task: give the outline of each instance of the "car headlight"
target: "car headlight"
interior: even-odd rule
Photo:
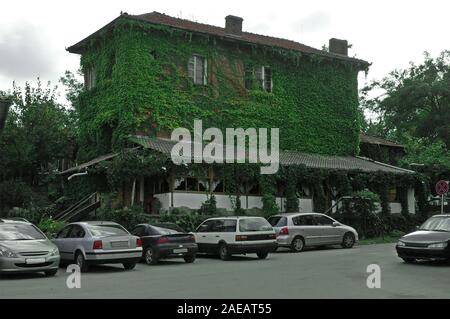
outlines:
[[[50,252],[52,253],[49,255],[54,256],[59,256],[59,252],[58,248],[54,248],[54,250]]]
[[[0,247],[0,257],[9,258],[15,258],[18,256],[15,253],[8,249],[4,247]]]
[[[428,248],[446,248],[448,244],[447,242],[443,242],[441,243],[437,243],[428,245]]]
[[[403,247],[407,245],[403,242],[402,241],[398,241],[397,246],[399,247]]]

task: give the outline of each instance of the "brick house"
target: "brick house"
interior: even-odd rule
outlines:
[[[369,62],[348,56],[348,41],[330,38],[328,51],[317,49],[294,41],[244,32],[242,17],[226,16],[224,28],[171,17],[157,12],[139,15],[131,15],[124,13],[96,32],[68,48],[68,52],[81,55],[81,66],[84,72],[86,89],[80,99],[80,125],[83,132],[80,159],[89,162],[62,172],[63,175],[85,172],[104,160],[106,154],[116,154],[126,147],[137,147],[168,156],[172,144],[168,140],[171,130],[180,126],[192,129],[193,120],[200,118],[211,127],[280,128],[280,164],[284,166],[297,165],[313,170],[338,171],[353,175],[379,173],[398,175],[413,175],[411,171],[359,157],[360,131],[358,120],[358,73],[369,69]],[[136,176],[133,182],[122,186],[121,195],[125,205],[140,204],[146,206],[158,198],[164,211],[183,206],[197,210],[212,192],[216,195],[218,207],[233,210],[233,195],[225,193],[223,181],[215,180],[214,169],[205,166],[206,177],[190,176],[179,176],[165,166],[167,173],[156,176]],[[262,194],[255,180],[242,187],[241,206],[247,209],[262,207]],[[312,185],[296,185],[301,211],[315,211],[314,197],[318,196]],[[391,193],[390,204],[391,212],[409,211],[415,213],[414,184],[407,188],[403,208]],[[335,203],[339,196],[329,179],[323,182],[324,194],[321,198],[327,209]],[[285,206],[284,192],[274,194],[278,206],[282,212]]]

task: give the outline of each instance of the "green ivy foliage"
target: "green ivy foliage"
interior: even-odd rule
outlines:
[[[348,155],[357,153],[359,140],[357,74],[362,67],[349,63],[326,60],[321,58],[302,55],[298,52],[221,42],[211,37],[201,36],[135,21],[123,17],[117,21],[114,30],[93,40],[81,59],[82,68],[85,72],[91,67],[95,68],[97,81],[96,87],[81,94],[79,103],[81,135],[80,157],[87,159],[106,152],[108,148],[121,149],[126,143],[126,136],[137,131],[144,131],[153,134],[158,130],[169,130],[179,127],[192,128],[194,119],[202,119],[205,127],[255,127],[280,128],[280,147],[316,153]],[[245,69],[251,66],[271,66],[273,74],[273,93],[268,93],[256,87],[250,90],[244,89]],[[187,63],[192,54],[200,54],[208,59],[208,86],[194,85],[187,75]]]

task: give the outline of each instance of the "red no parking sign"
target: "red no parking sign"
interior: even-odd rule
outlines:
[[[449,183],[450,182],[441,180],[436,185],[436,191],[437,195],[443,195],[448,193],[449,191]]]

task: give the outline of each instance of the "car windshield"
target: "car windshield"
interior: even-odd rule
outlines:
[[[88,227],[92,235],[98,237],[104,237],[121,236],[125,236],[130,234],[124,229],[124,228],[119,225],[89,225]]]
[[[271,225],[268,221],[263,218],[247,218],[245,219],[241,219],[239,222],[239,228],[240,232],[265,231],[271,230],[273,229]]]
[[[0,241],[4,241],[27,240],[40,240],[47,238],[34,226],[26,224],[0,224]]]
[[[422,230],[431,231],[443,231],[450,232],[450,218],[448,217],[433,217],[429,219],[418,229]]]
[[[273,216],[268,219],[268,220],[270,224],[274,227],[283,227],[287,226],[287,219],[286,217],[278,216]]]

